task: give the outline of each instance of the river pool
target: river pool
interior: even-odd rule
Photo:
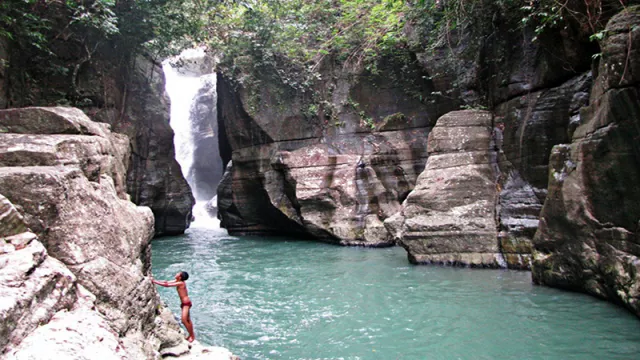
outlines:
[[[187,283],[193,306],[191,314],[198,340],[206,344],[226,347],[243,359],[585,359],[631,359],[640,357],[640,320],[625,310],[585,295],[532,285],[530,273],[504,270],[482,270],[410,265],[402,248],[373,249],[340,247],[319,243],[282,238],[231,237],[223,229],[191,228],[182,236],[155,239],[152,244],[154,278],[171,280],[177,271],[186,270],[191,274]],[[175,314],[179,315],[179,300],[174,289],[159,288],[160,296]]]

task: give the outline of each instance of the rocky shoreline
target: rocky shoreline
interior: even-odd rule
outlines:
[[[152,359],[167,355],[197,359],[232,359],[230,352],[197,344],[190,348],[171,312],[162,304],[150,278],[151,262],[150,241],[154,235],[154,216],[149,208],[132,204],[126,191],[126,177],[131,148],[127,137],[111,132],[109,125],[93,122],[78,108],[25,108],[0,111],[0,260],[0,285],[2,297],[0,312],[0,358],[26,359],[40,356],[46,348],[47,357],[62,357],[68,359],[86,359],[99,351],[104,358],[121,359]]]

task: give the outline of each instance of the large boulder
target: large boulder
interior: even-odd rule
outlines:
[[[151,208],[154,215],[157,235],[181,234],[189,226],[194,202],[190,189],[176,161],[173,140],[174,133],[169,124],[169,102],[165,94],[165,84],[161,65],[145,55],[131,56],[136,52],[119,38],[109,39],[99,36],[81,42],[72,40],[75,34],[80,34],[87,30],[81,24],[72,22],[73,13],[62,1],[53,1],[33,8],[34,12],[51,26],[41,30],[47,41],[47,50],[52,52],[44,57],[42,53],[0,39],[0,108],[13,107],[68,105],[78,107],[94,121],[110,124],[113,131],[127,136],[133,150],[125,163],[129,167],[125,177],[127,191],[134,203]],[[64,124],[49,122],[60,133],[67,133]]]
[[[495,208],[498,194],[495,150],[492,145],[492,115],[485,111],[455,111],[440,117],[429,136],[428,145],[429,156],[425,169],[418,178],[416,186],[402,205],[402,211],[385,222],[401,246],[405,248],[412,263],[431,263],[481,267],[501,267],[505,266],[498,244]]]
[[[571,144],[553,147],[549,177],[549,193],[542,210],[539,227],[534,239],[533,282],[586,292],[624,305],[640,316],[640,251],[639,244],[640,210],[640,149],[638,142],[640,135],[640,7],[630,7],[610,20],[606,29],[607,36],[602,43],[602,56],[589,107],[582,110],[581,124],[573,134]]]
[[[61,263],[48,255],[44,246],[37,240],[37,236],[29,230],[21,215],[7,198],[0,194],[0,358],[8,347],[17,345],[31,332],[38,328],[42,324],[48,322],[59,310],[71,307],[75,301],[75,292],[76,277]]]
[[[0,166],[14,167],[19,166],[76,166],[83,170],[84,175],[91,181],[99,181],[99,176],[106,175],[111,177],[120,197],[126,200],[126,171],[129,160],[129,142],[126,136],[110,132],[109,125],[93,122],[81,111],[75,108],[55,107],[49,108],[33,107],[0,111],[0,135],[2,139],[0,146]]]
[[[109,324],[101,314],[91,308],[93,299],[90,293],[80,287],[79,298],[73,308],[59,311],[47,322],[42,322],[34,331],[6,355],[12,359],[39,359],[50,358],[74,360],[91,359],[98,353],[102,359],[124,360],[131,359],[117,332],[113,330]]]
[[[150,207],[154,215],[156,236],[182,234],[190,224],[192,216],[192,209],[195,202],[189,186],[183,175],[180,167],[175,158],[174,133],[169,124],[169,102],[166,96],[164,77],[161,66],[144,57],[138,57],[134,62],[130,77],[130,83],[123,93],[111,94],[116,99],[122,99],[122,104],[112,103],[109,107],[84,109],[95,120],[111,124],[114,131],[128,135],[132,145],[131,159],[127,173],[127,188],[133,202],[138,205]],[[91,89],[96,89],[95,83],[102,80],[91,77],[86,86]],[[123,114],[120,108],[125,109]]]
[[[152,323],[156,308],[145,306],[156,297],[151,283],[143,280],[150,265],[149,242],[153,234],[153,218],[148,208],[139,208],[127,201],[118,198],[110,178],[103,176],[96,182],[88,180],[79,169],[71,167],[30,166],[26,167],[0,167],[0,186],[5,194],[22,212],[29,227],[38,235],[50,255],[61,261],[75,273],[79,282],[98,297],[98,306],[123,334],[137,325]],[[124,272],[131,281],[115,281]]]

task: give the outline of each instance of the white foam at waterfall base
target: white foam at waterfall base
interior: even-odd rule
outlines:
[[[207,203],[203,201],[198,201],[194,206],[192,212],[195,219],[191,224],[191,228],[210,228],[212,229],[220,227],[220,221],[216,217],[212,217],[209,213],[206,208]]]

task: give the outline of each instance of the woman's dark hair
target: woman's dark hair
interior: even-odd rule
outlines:
[[[187,272],[183,271],[180,273],[181,281],[185,281],[189,278],[189,274]]]

